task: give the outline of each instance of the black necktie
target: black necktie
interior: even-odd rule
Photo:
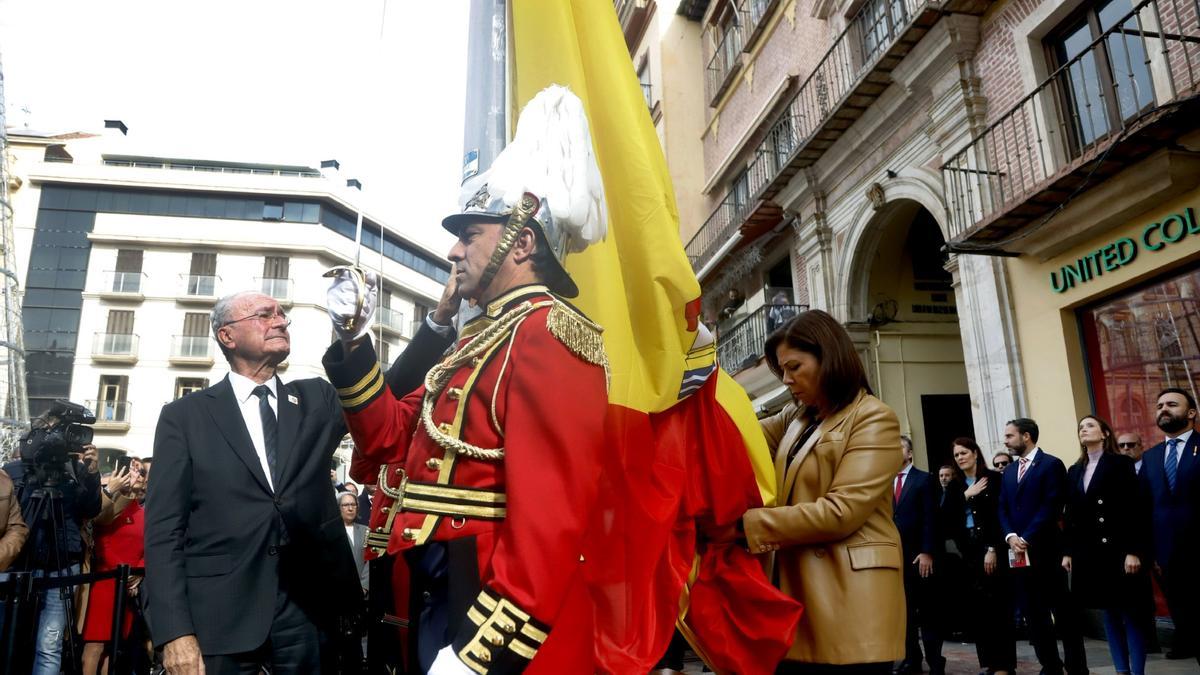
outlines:
[[[259,410],[263,429],[264,443],[267,461],[271,476],[272,483],[278,489],[278,477],[276,469],[278,426],[276,416],[268,401],[272,391],[265,385],[259,385],[253,390],[253,394],[259,397]]]

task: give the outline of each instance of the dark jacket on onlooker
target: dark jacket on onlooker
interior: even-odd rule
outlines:
[[[965,552],[978,549],[985,552],[988,546],[995,547],[1001,555],[1006,547],[998,513],[1000,492],[1003,474],[995,471],[985,469],[980,471],[977,480],[987,479],[987,484],[983,491],[970,498],[965,497],[966,485],[958,481],[951,484],[953,496],[947,495],[947,504],[953,499],[957,518],[954,522],[956,526],[949,537],[955,540],[960,550]],[[968,529],[966,525],[967,508],[971,512],[973,527]]]
[[[28,533],[28,529],[22,517],[20,506],[12,480],[6,472],[0,470],[0,572],[6,571],[15,561],[24,546]]]
[[[356,519],[356,523],[364,525],[369,525],[369,521],[371,512],[371,499],[365,485],[362,492],[358,497],[358,509]]]
[[[1159,443],[1144,453],[1140,479],[1151,498],[1153,546],[1154,561],[1166,572],[1176,563],[1189,574],[1194,572],[1191,566],[1200,561],[1200,458],[1196,455],[1200,447],[1200,432],[1192,432],[1181,454],[1176,473],[1176,488],[1172,491],[1169,487],[1164,466],[1166,443]]]
[[[1148,530],[1149,515],[1148,506],[1141,498],[1133,461],[1129,457],[1105,452],[1099,458],[1091,480],[1085,491],[1083,480],[1088,460],[1075,463],[1068,471],[1065,494],[1064,527],[1064,555],[1072,556],[1072,591],[1085,606],[1098,607],[1133,606],[1133,596],[1140,603],[1143,598],[1131,588],[1141,575],[1135,577],[1125,574],[1124,565],[1126,554],[1133,554],[1144,560],[1149,549]]]
[[[899,500],[894,509],[893,520],[900,533],[905,562],[909,563],[919,554],[926,553],[932,555],[939,553],[944,549],[937,534],[937,497],[941,490],[940,486],[929,473],[912,467],[903,482]]]

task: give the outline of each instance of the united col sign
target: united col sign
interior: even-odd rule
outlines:
[[[1192,235],[1200,235],[1200,228],[1197,224],[1193,210],[1190,206],[1184,212],[1171,215],[1161,221],[1148,223],[1137,238],[1123,237],[1093,251],[1062,267],[1058,270],[1050,272],[1050,286],[1055,293],[1063,293],[1078,285],[1084,284],[1108,272],[1113,272],[1135,260],[1140,250],[1155,252],[1179,242]]]

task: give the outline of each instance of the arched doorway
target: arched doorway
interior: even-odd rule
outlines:
[[[851,272],[858,280],[848,287],[853,296],[846,298],[852,310],[856,338],[865,341],[861,349],[877,394],[897,412],[903,432],[913,436],[916,465],[936,473],[940,466],[951,462],[952,439],[975,434],[952,274],[946,269],[943,234],[934,216],[918,202],[902,198],[882,206],[869,221],[852,259]]]

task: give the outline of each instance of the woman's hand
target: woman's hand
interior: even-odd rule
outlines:
[[[1125,558],[1124,567],[1126,574],[1133,575],[1139,573],[1142,565],[1139,556],[1132,554],[1127,554]]]
[[[995,572],[997,564],[997,554],[995,550],[988,550],[984,558],[984,568],[985,574],[990,576]]]
[[[123,495],[127,493],[132,483],[132,478],[128,467],[120,467],[110,476],[107,487],[111,495]]]
[[[978,480],[965,491],[964,495],[968,500],[976,496],[985,490],[988,484],[988,479],[984,477]]]
[[[1062,568],[1069,574],[1072,570],[1072,556],[1063,556],[1061,564]]]

